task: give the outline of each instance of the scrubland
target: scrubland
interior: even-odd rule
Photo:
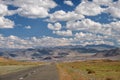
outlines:
[[[44,63],[36,62],[32,62],[18,61],[14,61],[16,60],[2,58],[0,56],[0,75],[2,75],[10,73],[19,71],[27,69],[33,67],[43,64]]]
[[[120,61],[104,60],[92,60],[90,61],[82,61],[70,62],[66,62],[57,64],[57,66],[59,70],[60,80],[120,80]]]
[[[53,66],[57,66],[57,68],[59,75],[60,80],[120,80],[120,61],[114,60],[115,61],[111,60],[107,60],[108,59],[104,60],[92,60],[82,61],[66,62],[55,62],[54,64],[57,64]],[[17,61],[9,59],[0,58],[0,75],[2,75],[15,72],[27,69],[33,67],[45,64],[46,63],[40,62],[31,62],[21,61]],[[52,65],[52,64],[48,64],[51,62],[47,63],[47,65]]]

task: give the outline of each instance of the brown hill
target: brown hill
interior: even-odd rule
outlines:
[[[6,62],[11,61],[9,59],[2,57],[0,57],[0,62]]]

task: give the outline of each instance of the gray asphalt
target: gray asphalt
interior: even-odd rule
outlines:
[[[9,74],[1,76],[0,75],[0,80],[59,80],[58,70],[57,69],[55,65],[56,64],[47,64],[49,65],[44,65],[37,67],[32,68],[27,70],[21,71],[14,73]]]

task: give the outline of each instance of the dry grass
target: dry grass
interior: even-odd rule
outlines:
[[[24,70],[35,66],[29,65],[6,65],[4,66],[0,66],[0,75],[4,75],[10,73],[19,71]]]
[[[19,61],[14,60],[10,59],[8,59],[0,57],[0,66],[11,65],[35,65],[44,64],[41,62],[31,62]]]
[[[120,78],[120,61],[103,60],[102,60],[95,60],[91,61],[85,61],[77,62],[73,62],[59,63],[59,67],[62,68],[58,70],[63,70],[67,72],[65,73],[70,75],[68,76],[71,76],[71,80],[119,80]],[[66,80],[68,80],[67,78]]]
[[[60,80],[72,80],[72,77],[68,74],[66,70],[60,67],[58,63],[57,66],[57,67],[59,71],[59,74]]]
[[[42,62],[29,62],[17,61],[10,59],[8,59],[0,57],[0,75],[9,74],[7,73],[17,72],[18,71],[27,69],[33,67],[43,64]]]

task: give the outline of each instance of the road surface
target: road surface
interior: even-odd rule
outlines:
[[[9,74],[2,76],[0,76],[0,80],[59,80],[58,70],[57,69],[55,65],[56,64],[46,64],[48,65],[44,65],[37,67],[32,68],[27,70],[21,71],[14,73]]]

